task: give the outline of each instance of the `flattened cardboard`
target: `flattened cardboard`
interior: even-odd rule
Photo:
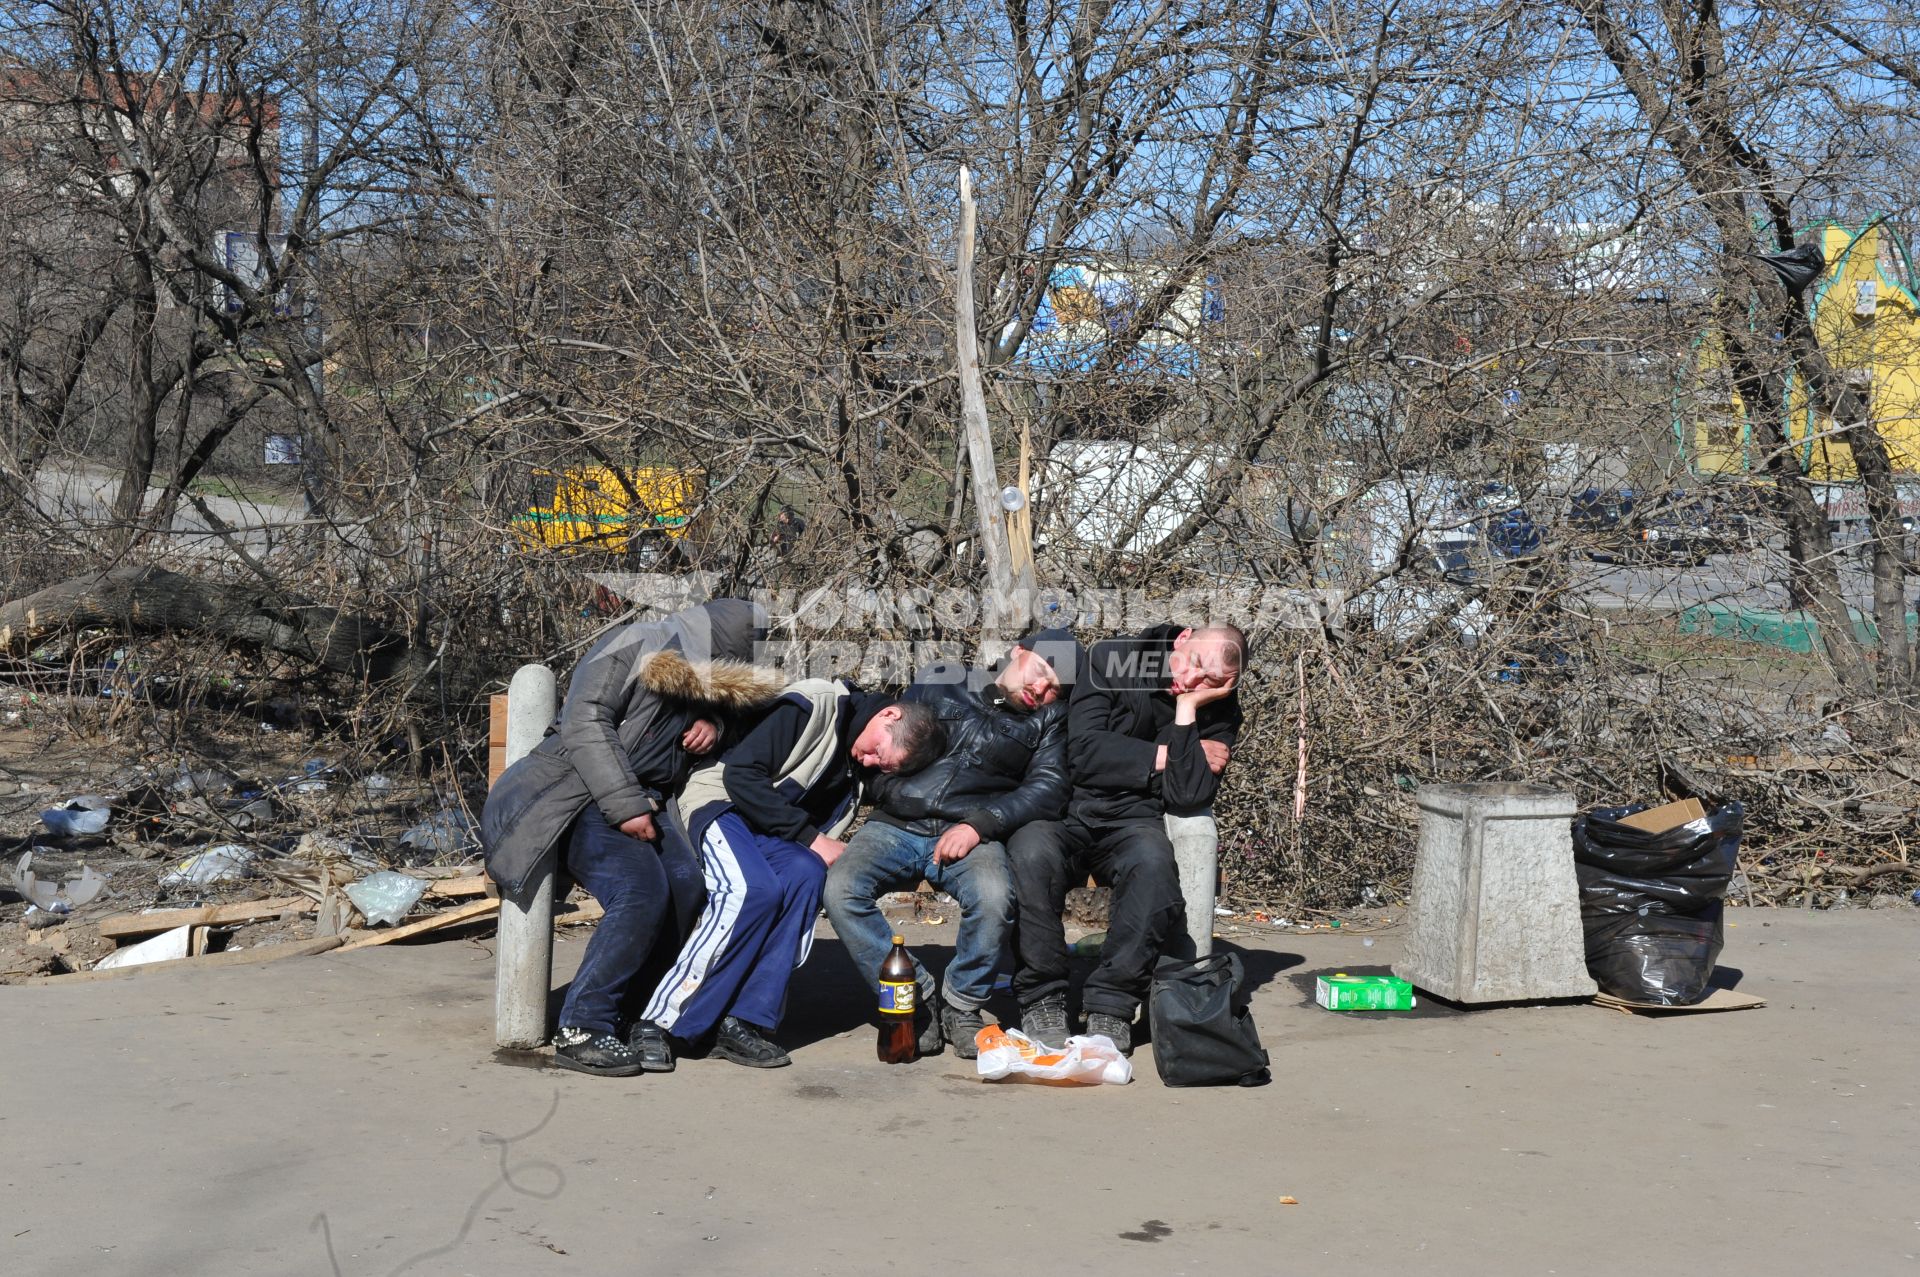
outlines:
[[[1767,1002],[1764,998],[1726,988],[1715,988],[1701,1001],[1691,1005],[1677,1006],[1625,1000],[1604,992],[1596,994],[1593,1000],[1596,1005],[1614,1009],[1654,1013],[1688,1013],[1726,1011],[1763,1007]]]
[[[1622,819],[1616,823],[1645,832],[1656,834],[1662,833],[1706,816],[1706,810],[1698,799],[1689,798],[1644,811]]]

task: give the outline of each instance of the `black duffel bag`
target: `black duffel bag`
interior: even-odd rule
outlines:
[[[1156,1067],[1164,1085],[1178,1087],[1218,1085],[1259,1086],[1270,1081],[1269,1061],[1246,1005],[1235,1003],[1245,973],[1238,953],[1221,953],[1194,960],[1163,956],[1156,966],[1149,996],[1149,1017]]]

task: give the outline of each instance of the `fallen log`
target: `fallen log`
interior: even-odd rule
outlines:
[[[418,681],[432,665],[432,653],[415,651],[406,638],[367,618],[275,590],[256,580],[213,580],[143,564],[131,564],[58,582],[30,595],[0,605],[0,648],[20,647],[53,632],[89,627],[111,627],[151,631],[199,632],[231,642],[289,655],[330,671],[378,681],[409,677]]]

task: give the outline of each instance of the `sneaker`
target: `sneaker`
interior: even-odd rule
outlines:
[[[584,1028],[563,1026],[555,1038],[555,1063],[563,1067],[591,1074],[619,1077],[638,1075],[643,1067],[640,1053],[619,1036]]]
[[[1070,1033],[1067,1012],[1067,1000],[1065,994],[1054,994],[1021,1008],[1020,1029],[1028,1038],[1051,1047],[1062,1047]]]
[[[1104,1036],[1109,1038],[1124,1057],[1132,1054],[1131,1021],[1109,1014],[1095,1011],[1087,1014],[1087,1031],[1089,1036]]]
[[[946,1038],[953,1045],[958,1059],[977,1059],[977,1035],[984,1026],[985,1022],[980,1008],[964,1009],[943,1002],[940,1008],[938,1020]]]
[[[638,1054],[643,1070],[648,1072],[671,1073],[675,1067],[675,1058],[671,1043],[665,1031],[651,1021],[641,1020],[635,1022],[629,1029],[627,1043]]]
[[[763,1029],[732,1016],[727,1016],[721,1021],[714,1047],[714,1053],[737,1064],[754,1068],[775,1068],[789,1065],[792,1061],[786,1052],[766,1037]]]

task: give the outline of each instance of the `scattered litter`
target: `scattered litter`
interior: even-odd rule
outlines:
[[[1365,937],[1362,942],[1364,947],[1373,947],[1375,943],[1374,939],[1370,937]]]
[[[1131,1062],[1121,1054],[1112,1040],[1103,1035],[1069,1037],[1064,1049],[1056,1052],[1032,1040],[1018,1030],[1005,1030],[997,1025],[988,1025],[976,1034],[978,1075],[987,1080],[1008,1079],[1063,1085],[1126,1084],[1132,1080]]]
[[[394,782],[388,777],[380,773],[372,773],[362,779],[361,786],[370,794],[380,794],[388,792],[393,788]]]
[[[167,792],[177,794],[208,793],[223,793],[232,788],[232,778],[219,771],[210,769],[194,770],[183,770],[179,777],[167,786]]]
[[[1279,1199],[1279,1204],[1284,1205],[1291,1206],[1300,1204],[1294,1196],[1281,1196]]]
[[[118,949],[97,962],[92,969],[97,970],[111,969],[186,958],[190,954],[192,926],[183,925],[141,942]]]
[[[249,829],[271,820],[274,813],[272,802],[268,797],[243,795],[239,804],[224,813],[226,820],[238,829]]]
[[[473,840],[473,827],[470,819],[462,810],[447,808],[413,826],[400,836],[399,843],[416,851],[442,855],[452,854],[468,846]]]
[[[249,866],[256,858],[256,852],[237,844],[223,844],[208,849],[182,861],[172,870],[160,877],[159,885],[166,887],[189,885],[202,886],[217,882],[238,880],[246,876]]]
[[[1216,916],[1223,917],[1230,917],[1234,916],[1233,911],[1223,906],[1216,905],[1214,912]]]
[[[1325,1009],[1336,1011],[1404,1011],[1413,1009],[1416,1003],[1412,985],[1407,981],[1391,976],[1355,976],[1337,972],[1334,976],[1319,976],[1316,980],[1315,1001]]]
[[[83,864],[77,877],[60,884],[40,881],[32,868],[34,850],[29,850],[20,857],[15,870],[16,890],[32,905],[50,914],[63,915],[96,899],[105,886],[106,877]]]
[[[61,806],[40,812],[40,819],[53,834],[60,835],[88,835],[101,833],[110,821],[111,809],[107,800],[97,795],[79,795]]]
[[[394,925],[401,921],[426,892],[429,884],[424,880],[394,871],[382,870],[344,887],[346,895],[371,925]]]

